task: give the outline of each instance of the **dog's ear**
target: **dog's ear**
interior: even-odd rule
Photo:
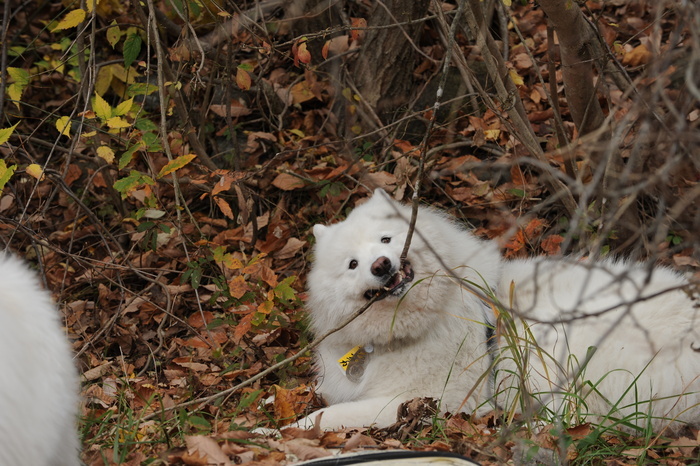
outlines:
[[[315,224],[313,228],[313,233],[315,237],[317,240],[321,238],[326,232],[328,228],[327,226],[320,224]]]

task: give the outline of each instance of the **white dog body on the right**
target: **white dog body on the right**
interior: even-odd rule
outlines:
[[[646,268],[643,264],[606,260],[595,262],[561,259],[538,258],[505,262],[497,294],[502,304],[513,307],[516,322],[523,318],[540,351],[529,350],[529,371],[525,379],[527,392],[538,394],[539,401],[558,411],[562,403],[573,400],[572,394],[583,397],[588,413],[620,419],[643,428],[651,415],[652,423],[661,429],[671,419],[692,423],[700,422],[700,311],[682,288],[687,283],[677,273],[665,268]],[[512,385],[512,377],[506,373],[513,370],[512,355],[506,350],[498,370],[497,391]],[[509,393],[506,389],[498,398],[507,405]],[[518,334],[521,339],[528,339],[520,321]],[[594,347],[594,352],[587,362],[587,356]],[[527,344],[521,340],[521,348]]]

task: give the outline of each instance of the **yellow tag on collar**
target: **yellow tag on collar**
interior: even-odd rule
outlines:
[[[359,344],[358,346],[354,347],[338,360],[338,363],[343,371],[346,371],[349,366],[352,359],[362,348]]]

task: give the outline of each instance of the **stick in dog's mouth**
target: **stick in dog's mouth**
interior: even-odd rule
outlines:
[[[382,288],[378,289],[369,289],[365,291],[364,296],[367,300],[371,299],[375,296],[377,296],[377,301],[383,299],[390,295],[399,296],[403,293],[405,286],[413,281],[414,277],[414,272],[409,262],[405,261],[396,273],[393,274],[386,282]]]

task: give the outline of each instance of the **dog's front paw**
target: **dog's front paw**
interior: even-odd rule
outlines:
[[[252,433],[260,435],[266,437],[281,438],[282,435],[279,429],[264,427],[257,427],[259,428],[252,429],[251,432]]]

